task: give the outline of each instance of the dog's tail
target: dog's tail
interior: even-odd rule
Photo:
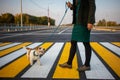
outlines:
[[[25,46],[23,46],[23,49],[30,50],[32,49]]]
[[[23,46],[23,49],[26,49],[26,46]]]
[[[30,58],[30,54],[31,48],[29,48],[25,46],[23,46],[23,49],[27,50],[27,53],[26,53],[28,61]]]

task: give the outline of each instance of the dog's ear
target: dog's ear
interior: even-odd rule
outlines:
[[[27,50],[31,50],[32,49],[24,46],[23,48]]]
[[[38,45],[35,49],[36,50],[40,49],[39,48]]]
[[[31,48],[26,48],[27,50],[31,50]]]
[[[45,48],[42,49],[45,51]]]

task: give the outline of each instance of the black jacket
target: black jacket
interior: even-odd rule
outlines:
[[[89,23],[94,24],[95,22],[95,11],[96,9],[95,0],[79,0],[81,1],[80,4],[79,10],[78,13],[78,18],[77,16],[78,20],[77,18],[78,21],[76,21],[76,12],[77,0],[73,0],[73,5],[71,9],[73,10],[73,22],[71,23],[76,24],[88,25],[86,24]]]

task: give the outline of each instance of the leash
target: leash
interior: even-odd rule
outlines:
[[[52,32],[50,36],[49,36],[43,41],[46,42],[46,40],[47,40],[53,37],[55,33],[59,28],[61,24],[64,19],[66,14],[67,14],[68,9],[69,9],[65,3],[65,7],[66,9],[62,18],[60,22],[59,23],[59,24],[56,29]]]

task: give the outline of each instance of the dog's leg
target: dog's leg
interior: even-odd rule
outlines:
[[[30,54],[31,50],[27,50],[27,51],[26,55],[28,60],[30,60]]]
[[[37,61],[38,65],[41,65],[40,60],[38,57]]]
[[[33,65],[33,59],[30,59],[30,65]]]
[[[27,51],[26,55],[28,60],[29,60],[29,56]]]

